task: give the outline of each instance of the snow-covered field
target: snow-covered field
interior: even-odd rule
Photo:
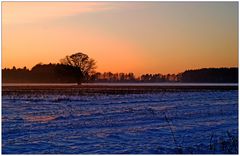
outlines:
[[[2,99],[2,151],[4,154],[9,153],[25,153],[68,154],[72,153],[77,154],[82,154],[86,153],[91,154],[97,153],[99,154],[126,153],[130,154],[135,153],[144,154],[167,153],[236,153],[238,150],[237,140],[238,134],[238,90],[216,91],[218,90],[204,91],[200,90],[192,92],[167,92],[132,94],[87,94],[83,95],[45,94],[34,93],[28,94],[3,94]]]

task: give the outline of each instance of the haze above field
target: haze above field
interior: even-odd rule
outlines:
[[[238,2],[129,2],[2,2],[2,67],[21,67],[26,66],[30,68],[39,62],[46,63],[56,63],[65,56],[80,51],[85,53],[97,61],[97,71],[126,72],[133,72],[137,74],[150,73],[177,73],[188,69],[192,69],[208,67],[229,67],[238,66]]]

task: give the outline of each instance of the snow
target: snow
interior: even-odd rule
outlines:
[[[228,132],[236,138],[238,134],[238,90],[220,91],[203,91],[199,90],[194,92],[166,92],[150,94],[120,94],[112,95],[100,94],[78,95],[72,96],[60,94],[59,95],[43,94],[3,94],[2,109],[2,153],[15,154],[26,153],[33,154],[50,153],[59,154],[82,154],[86,153],[91,154],[111,154],[126,153],[130,154],[137,153],[143,154],[147,153],[151,154],[158,153],[224,153],[218,144],[222,140],[229,140]],[[216,150],[210,150],[210,144],[216,144]]]

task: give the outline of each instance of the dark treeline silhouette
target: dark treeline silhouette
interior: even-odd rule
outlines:
[[[90,82],[177,82],[178,80],[178,75],[172,74],[163,75],[161,74],[144,74],[139,77],[137,77],[133,74],[135,73],[118,73],[106,72],[102,73],[98,72],[91,76]]]
[[[99,73],[99,72],[92,75],[90,82],[147,82],[174,82],[195,83],[237,83],[238,81],[238,68],[202,68],[204,69],[188,70],[182,73],[176,74],[169,74],[165,75],[159,74],[144,74],[139,77],[134,77],[136,76],[132,73],[113,73],[109,72]]]
[[[178,75],[172,74],[163,75],[161,74],[144,74],[138,77],[135,76],[134,73],[116,73],[106,72],[102,73],[98,72],[95,72],[96,67],[96,63],[94,59],[90,58],[88,55],[81,52],[80,52],[67,56],[60,60],[60,63],[56,64],[37,64],[30,70],[25,67],[23,68],[18,68],[14,67],[11,69],[2,69],[2,79],[3,83],[71,83],[94,82],[147,82],[170,82],[205,83],[238,83],[238,68],[206,68],[194,70],[188,70],[182,73],[176,74]]]
[[[73,83],[78,83],[83,81],[83,75],[80,69],[76,67],[68,65],[58,64],[53,64],[49,63],[51,64],[38,64],[36,65],[30,70],[25,67],[21,69],[21,68],[16,69],[14,66],[11,70],[6,68],[2,70],[2,79],[3,83],[70,83],[75,82]]]
[[[165,75],[159,74],[144,74],[138,77],[137,77],[132,73],[116,73],[106,72],[102,73],[98,72],[90,74],[87,74],[87,72],[83,73],[79,67],[66,64],[48,64],[37,64],[30,70],[25,67],[16,69],[14,66],[11,70],[6,68],[2,70],[2,79],[3,83],[74,83],[89,82],[89,83],[93,82],[97,83],[98,82],[147,82],[173,82],[196,83],[238,83],[238,68],[206,68],[194,70],[188,70],[182,73],[176,74],[169,74]]]
[[[238,81],[238,68],[202,68],[204,69],[192,70],[188,70],[182,73],[180,78],[181,82],[185,82],[204,83],[228,83],[237,83]]]
[[[96,73],[94,73],[90,78],[89,82],[134,82],[138,81],[138,80],[133,73],[118,73],[106,72],[102,73],[98,72]]]

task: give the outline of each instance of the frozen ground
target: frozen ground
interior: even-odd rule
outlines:
[[[212,90],[206,91],[199,90],[194,92],[168,92],[133,94],[116,94],[112,95],[104,94],[67,95],[61,94],[57,95],[50,94],[31,93],[19,94],[16,92],[13,94],[3,94],[2,100],[2,153],[17,154],[21,153],[38,154],[42,153],[67,154],[82,154],[86,153],[91,154],[97,153],[99,154],[126,153],[130,154],[137,153],[141,154],[168,153],[228,153],[237,152],[237,145],[233,143],[238,136],[238,90],[216,91]],[[222,144],[231,144],[230,149]]]

